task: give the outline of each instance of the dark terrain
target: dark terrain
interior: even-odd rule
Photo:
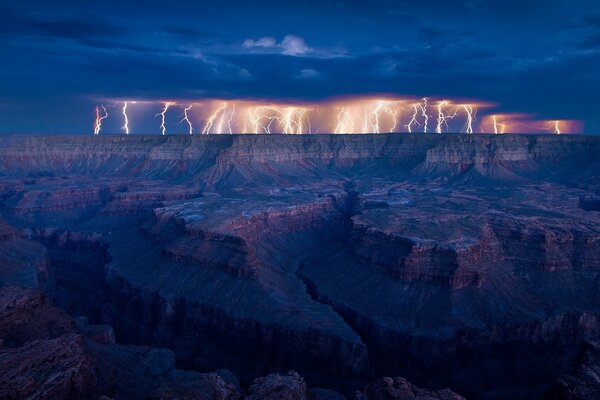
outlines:
[[[266,135],[38,137],[0,136],[0,287],[0,398],[52,398],[253,399],[388,399],[475,398],[498,399],[588,399],[600,397],[600,303],[600,137],[569,135],[482,135],[388,134],[382,135]]]

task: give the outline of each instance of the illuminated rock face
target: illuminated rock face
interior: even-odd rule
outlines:
[[[420,387],[449,387],[466,396],[539,397],[561,373],[571,373],[584,341],[600,334],[600,215],[594,205],[600,189],[600,138],[569,135],[539,136],[390,134],[386,135],[268,135],[40,137],[0,137],[0,215],[0,280],[2,284],[45,288],[52,302],[71,314],[112,326],[118,343],[165,347],[174,351],[181,367],[204,370],[230,368],[248,388],[255,377],[289,369],[299,371],[309,386],[330,387],[350,395],[377,376],[405,376]]]

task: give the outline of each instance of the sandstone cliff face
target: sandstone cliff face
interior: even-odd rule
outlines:
[[[74,315],[86,315],[92,323],[112,324],[117,342],[171,348],[181,366],[206,370],[227,367],[236,372],[248,388],[256,377],[277,370],[297,369],[309,384],[335,388],[351,395],[373,376],[405,376],[421,386],[450,387],[473,397],[538,398],[558,374],[575,369],[577,354],[585,340],[597,338],[600,294],[596,283],[600,274],[600,217],[593,203],[600,190],[600,139],[585,136],[387,135],[240,136],[218,135],[206,137],[0,137],[0,210],[5,222],[0,229],[0,282],[28,282],[31,287],[45,286],[53,302]],[[186,381],[187,388],[167,384],[151,396],[186,396],[197,388],[216,391],[222,384]],[[392,380],[390,390],[420,393]]]
[[[174,178],[203,175],[209,177],[210,184],[227,184],[227,180],[238,177],[247,179],[256,173],[272,181],[280,177],[274,175],[278,166],[288,168],[284,175],[293,177],[314,176],[316,166],[344,170],[356,166],[373,169],[372,160],[382,160],[388,165],[375,167],[411,168],[419,166],[426,169],[434,167],[445,172],[464,172],[468,166],[476,166],[481,173],[489,167],[498,167],[498,171],[527,172],[533,168],[539,170],[548,166],[567,168],[576,163],[597,162],[596,154],[600,148],[597,139],[578,135],[551,136],[425,135],[305,135],[299,136],[273,135],[267,136],[215,135],[207,137],[202,136],[140,137],[32,137],[4,136],[0,141],[0,156],[4,170],[32,177],[73,172],[84,175],[102,173],[119,176],[125,175]]]

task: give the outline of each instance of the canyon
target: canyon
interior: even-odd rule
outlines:
[[[0,136],[0,367],[0,381],[49,367],[46,358],[58,361],[53,372],[66,382],[47,388],[21,383],[33,393],[58,393],[65,398],[220,398],[359,399],[430,398],[532,399],[593,398],[600,392],[598,345],[600,322],[600,137],[577,135],[498,135],[420,134],[316,135],[66,136]],[[7,390],[0,397],[20,398]],[[135,393],[131,385],[147,389]]]

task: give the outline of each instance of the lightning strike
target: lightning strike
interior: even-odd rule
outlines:
[[[167,129],[166,130],[165,119],[165,115],[170,106],[175,103],[169,102],[164,102],[164,107],[161,112],[156,114],[155,117],[161,116],[161,123],[160,127],[161,129],[162,135],[166,135]]]
[[[228,120],[228,129],[230,134],[233,134],[232,126],[232,122],[234,117],[235,109],[236,106],[234,102],[232,108],[229,119]]]
[[[466,134],[473,134],[473,127],[474,111],[472,106],[468,104],[464,105],[461,106],[464,110],[466,115],[466,124],[464,129]]]
[[[336,127],[334,131],[337,134],[341,134],[351,132],[353,131],[353,125],[352,120],[350,116],[350,112],[348,107],[342,107],[338,113],[337,118],[337,123]]]
[[[497,116],[495,115],[492,116],[494,132],[496,134],[503,134],[507,125],[499,123],[497,121]]]
[[[427,113],[427,106],[428,106],[427,102],[427,98],[423,98],[423,104],[419,103],[418,107],[420,108],[421,114],[424,119],[423,123],[424,127],[424,131],[422,132],[427,133],[428,131],[428,126],[429,116]]]
[[[179,122],[180,123],[184,122],[184,120],[187,124],[189,129],[188,130],[190,135],[194,134],[193,133],[193,126],[189,118],[188,113],[191,109],[193,105],[193,104],[188,105],[190,106],[184,107],[182,118],[183,117]]]
[[[363,133],[381,133],[380,119],[383,114],[387,114],[392,118],[393,124],[389,132],[392,132],[395,128],[397,124],[397,111],[390,107],[389,103],[384,101],[378,101],[376,106],[373,111],[369,113],[365,110],[364,124],[363,129]]]
[[[452,114],[445,115],[444,108],[449,105],[448,101],[444,100],[439,102],[438,102],[437,106],[438,114],[436,129],[436,133],[441,134],[443,131],[443,126],[449,127],[447,123],[448,119],[453,119],[457,114],[457,110]]]
[[[129,122],[127,114],[127,106],[128,102],[126,101],[123,102],[122,110],[122,114],[124,118],[124,124],[121,129],[125,131],[126,135],[130,133],[129,128]]]
[[[419,109],[418,108],[418,104],[413,104],[412,106],[411,104],[412,111],[411,118],[408,124],[405,125],[408,132],[412,134],[412,126],[415,125],[419,125],[417,118]]]
[[[253,127],[253,133],[258,133],[262,131],[268,134],[272,133],[274,128],[283,134],[296,134],[311,133],[311,126],[308,114],[311,110],[307,108],[294,106],[286,106],[282,107],[274,105],[258,106],[250,108],[247,114],[248,121]]]
[[[99,109],[97,106],[95,110],[96,114],[96,117],[94,127],[94,134],[97,135],[100,133],[101,129],[102,121],[108,117],[108,113],[106,107],[103,105],[99,106],[103,109],[104,115],[100,115]]]
[[[561,131],[559,125],[559,121],[554,121],[554,133],[559,134],[561,134]]]
[[[227,103],[223,103],[223,105],[216,110],[212,115],[210,115],[202,132],[202,134],[209,134],[218,116],[223,113],[223,112],[227,107]],[[223,117],[222,115],[221,115],[220,122],[222,121]],[[221,133],[217,128],[217,133]]]

